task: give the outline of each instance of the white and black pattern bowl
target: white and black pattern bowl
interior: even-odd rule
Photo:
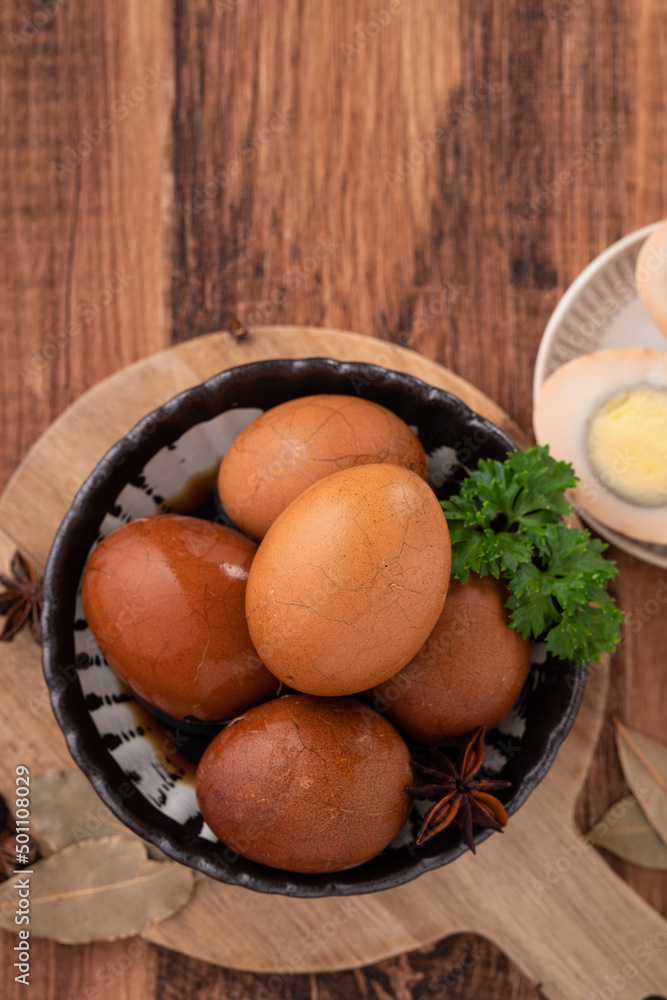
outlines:
[[[667,341],[650,318],[638,295],[635,272],[639,255],[645,240],[663,224],[656,222],[627,235],[606,249],[588,265],[569,287],[558,303],[544,331],[536,360],[533,385],[533,401],[535,405],[544,383],[559,367],[576,358],[599,351],[628,348],[667,352]],[[602,537],[624,551],[655,565],[667,568],[667,545],[639,540],[614,530],[601,522],[582,506],[576,512]]]
[[[419,848],[414,843],[420,816],[417,806],[401,835],[385,852],[360,866],[331,875],[293,874],[263,866],[235,854],[215,839],[199,814],[193,781],[194,765],[215,729],[176,724],[176,729],[165,729],[136,700],[104,660],[83,618],[80,596],[81,577],[88,555],[99,539],[124,522],[162,510],[165,502],[215,467],[237,433],[261,411],[293,398],[319,393],[358,395],[386,406],[415,429],[429,457],[431,484],[440,498],[451,492],[479,458],[501,459],[516,446],[501,430],[468,408],[458,398],[407,375],[366,364],[319,359],[261,361],[228,370],[184,392],[147,416],[108,452],[80,489],[54,540],[44,577],[43,662],[53,708],[74,758],[108,806],[131,829],[175,859],[221,881],[260,891],[303,897],[365,893],[393,887],[450,862],[466,850],[457,827],[448,828]],[[511,816],[546,774],[577,713],[585,684],[586,668],[545,658],[544,651],[535,645],[533,665],[520,700],[510,715],[487,735],[487,766],[512,784],[501,796]],[[475,840],[481,843],[492,831],[477,829]]]

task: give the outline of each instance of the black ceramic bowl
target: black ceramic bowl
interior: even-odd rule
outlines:
[[[403,834],[385,852],[363,865],[332,875],[294,874],[266,867],[238,856],[214,839],[198,812],[190,762],[198,760],[211,734],[181,726],[169,735],[136,703],[101,656],[83,618],[79,593],[81,577],[89,552],[101,537],[128,520],[156,512],[164,502],[180,496],[220,459],[234,435],[261,411],[293,398],[318,393],[355,394],[388,407],[415,429],[429,457],[432,487],[443,497],[481,457],[501,460],[515,446],[502,431],[472,411],[457,398],[409,376],[370,365],[318,359],[262,361],[228,370],[177,396],[145,418],[108,452],[80,489],[57,534],[49,558],[44,581],[44,669],[54,709],[73,756],[108,806],[129,828],[173,858],[223,882],[262,891],[304,897],[365,893],[396,886],[456,859],[465,849],[458,828],[448,828],[417,849],[414,838],[420,819],[416,807]],[[487,761],[512,785],[502,797],[509,815],[515,812],[545,775],[573,721],[583,693],[586,669],[562,662],[552,663],[534,662],[525,690],[514,712],[487,736]],[[477,829],[476,841],[483,841],[491,831]]]

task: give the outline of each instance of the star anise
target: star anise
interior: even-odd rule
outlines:
[[[0,641],[10,641],[25,624],[28,621],[31,632],[37,642],[41,643],[40,619],[42,608],[42,583],[38,580],[30,562],[17,550],[11,561],[11,577],[0,573],[0,582],[6,589],[0,593],[0,615],[6,615],[6,620],[0,636]]]
[[[415,768],[425,777],[430,779],[432,783],[405,789],[416,799],[437,800],[424,819],[416,843],[420,845],[454,821],[460,826],[465,840],[472,852],[476,853],[473,835],[473,825],[487,826],[499,831],[506,826],[508,821],[505,809],[499,800],[489,793],[509,786],[510,782],[499,780],[490,780],[476,777],[485,760],[484,727],[479,727],[471,737],[456,765],[442,752],[436,749],[431,750],[433,759],[439,768],[429,768],[415,763]]]
[[[16,828],[12,829],[14,822],[10,814],[4,799],[0,795],[0,883],[10,878],[18,867],[24,865],[28,868],[39,856],[36,845],[31,839],[28,854],[24,853],[23,846],[19,851],[16,839]]]
[[[233,316],[230,321],[229,327],[229,331],[231,335],[237,342],[241,342],[247,339],[249,332],[246,327],[237,317]]]

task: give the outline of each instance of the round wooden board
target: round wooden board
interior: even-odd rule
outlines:
[[[608,663],[593,667],[582,709],[549,774],[512,820],[505,836],[492,836],[472,855],[395,890],[347,899],[298,900],[257,894],[199,877],[194,899],[183,911],[145,932],[148,940],[223,966],[287,976],[299,972],[341,969],[370,963],[427,944],[454,932],[473,931],[492,939],[550,999],[563,1000],[594,995],[616,977],[646,941],[664,941],[667,923],[614,874],[574,828],[573,808],[593,754],[604,710]],[[323,356],[371,362],[407,372],[452,392],[524,444],[527,438],[493,402],[461,378],[416,353],[381,341],[339,331],[302,327],[257,327],[242,343],[223,332],[200,337],[136,363],[98,384],[68,409],[34,445],[0,498],[0,565],[6,566],[17,545],[42,569],[54,534],[79,485],[107,449],[149,411],[177,393],[223,369],[262,358]],[[36,773],[72,764],[63,737],[51,713],[36,646],[25,632],[0,650],[3,696],[0,712],[0,757],[6,766],[0,790],[8,795],[13,762],[27,764]],[[667,948],[656,948],[649,963],[636,962],[637,975],[615,994],[620,1000],[637,1000],[666,987]]]

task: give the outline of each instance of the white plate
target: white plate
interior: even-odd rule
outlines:
[[[667,341],[651,320],[638,297],[634,273],[637,258],[643,242],[662,222],[657,222],[634,232],[614,244],[593,260],[566,291],[547,324],[536,359],[533,388],[533,403],[537,400],[543,382],[560,366],[578,356],[602,350],[623,347],[645,348],[667,352]],[[584,509],[578,509],[578,513],[606,540],[641,559],[667,568],[667,546],[646,543],[614,531],[599,522]]]

